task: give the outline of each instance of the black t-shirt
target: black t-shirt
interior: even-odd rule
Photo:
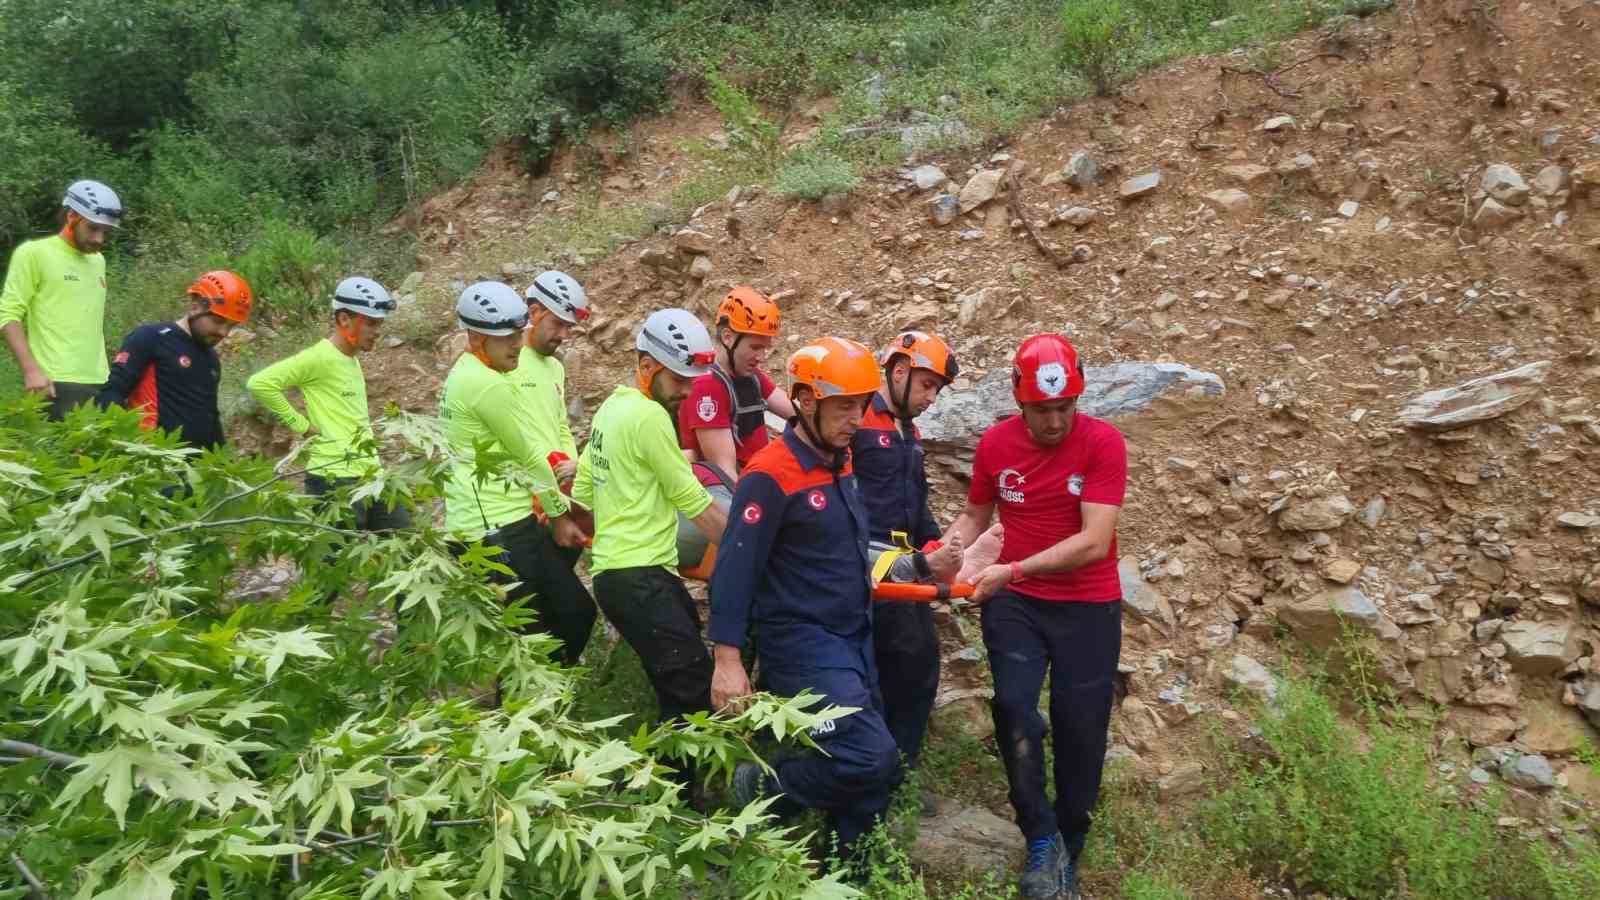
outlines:
[[[175,431],[191,446],[206,449],[222,445],[224,440],[217,400],[221,373],[219,360],[213,349],[195,340],[190,334],[172,322],[141,325],[126,336],[112,364],[110,375],[96,400],[102,408],[114,403],[145,411],[144,427]]]

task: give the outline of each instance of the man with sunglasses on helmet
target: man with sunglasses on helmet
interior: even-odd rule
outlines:
[[[305,493],[319,497],[359,484],[379,468],[360,354],[374,349],[387,316],[398,306],[384,286],[369,278],[352,275],[336,285],[332,300],[332,332],[323,340],[252,375],[247,382],[248,391],[294,433],[310,439],[306,463]],[[374,497],[356,501],[351,512],[357,530],[382,531],[406,528],[411,524],[408,508],[384,503]],[[299,389],[306,413],[296,410],[285,394],[289,389]]]
[[[13,253],[0,294],[0,329],[17,360],[26,390],[46,398],[49,418],[59,420],[73,408],[94,399],[110,373],[106,358],[104,315],[107,288],[105,262],[101,251],[112,230],[119,228],[124,210],[116,192],[98,181],[82,180],[70,184],[63,198],[64,224],[58,234],[21,243]]]
[[[587,320],[591,313],[586,293],[576,280],[562,272],[551,270],[540,273],[524,292],[530,311],[530,325],[526,332],[526,343],[519,353],[518,365],[512,377],[526,395],[533,441],[537,446],[545,448],[558,482],[564,490],[569,490],[577,468],[577,449],[568,421],[565,368],[558,352],[577,326]]]
[[[1012,367],[1013,393],[1022,413],[990,427],[977,445],[967,505],[951,532],[969,543],[988,526],[997,506],[1004,529],[999,559],[976,574],[974,601],[983,603],[982,632],[993,676],[992,710],[1017,822],[1028,844],[1028,864],[1019,887],[1022,898],[1079,898],[1076,869],[1100,786],[1121,636],[1121,589],[1117,567],[1116,525],[1126,488],[1126,447],[1116,427],[1077,411],[1077,399],[1085,390],[1084,370],[1076,350],[1064,336],[1047,332],[1027,338],[1017,350]],[[1051,804],[1045,786],[1043,736],[1051,732],[1056,799]],[[1051,686],[1049,729],[1038,711],[1039,693],[1048,671]]]
[[[762,369],[779,331],[780,314],[775,302],[749,286],[737,286],[730,291],[717,310],[715,360],[708,373],[695,380],[691,393],[676,413],[682,448],[692,452],[692,458],[716,468],[699,474],[703,483],[711,484],[709,476],[726,475],[729,483],[737,481],[740,468],[770,441],[764,416],[769,408],[786,420],[795,413],[791,401]]]
[[[538,619],[529,630],[551,633],[563,643],[556,657],[567,665],[576,665],[588,640],[597,613],[586,592],[550,588],[564,574],[576,581],[570,568],[549,565],[550,543],[563,548],[580,547],[586,536],[571,515],[570,503],[559,490],[546,453],[531,441],[525,403],[514,377],[530,317],[522,295],[504,283],[485,281],[468,286],[459,296],[456,308],[458,321],[467,333],[468,345],[447,375],[440,402],[440,414],[452,447],[466,459],[456,464],[445,489],[446,528],[467,542],[478,541],[503,548],[503,562],[515,573],[504,580],[518,582],[507,599],[514,601],[531,597]],[[474,453],[480,445],[505,455],[531,474],[536,484],[532,489],[491,473],[480,476]],[[536,495],[549,524],[542,524],[533,508]]]
[[[710,336],[702,323],[686,309],[663,309],[649,314],[636,336],[635,382],[618,386],[601,405],[591,421],[590,437],[579,460],[572,496],[591,508],[596,525],[590,565],[597,602],[609,621],[636,652],[657,696],[660,719],[669,720],[708,708],[712,664],[701,639],[698,611],[678,574],[678,515],[686,516],[714,543],[721,539],[727,515],[694,476],[676,441],[673,414],[713,360]],[[686,786],[693,778],[687,766],[677,774]]]
[[[781,796],[773,810],[786,816],[810,807],[827,812],[838,852],[852,858],[858,838],[872,829],[887,808],[899,761],[898,749],[884,721],[874,658],[868,511],[851,464],[851,443],[880,384],[879,368],[870,349],[854,341],[827,336],[796,351],[789,360],[790,391],[796,413],[783,435],[752,458],[733,498],[727,529],[710,583],[712,608],[709,635],[714,644],[713,708],[730,708],[752,690],[741,654],[753,633],[763,689],[786,697],[813,690],[830,704],[859,710],[813,729],[810,736],[821,749],[776,761],[770,773],[753,763],[740,764],[734,775],[734,794],[742,805],[764,796]]]
[[[189,312],[180,320],[142,325],[129,333],[111,364],[109,376],[94,399],[102,409],[114,403],[143,411],[145,428],[177,432],[187,445],[202,449],[216,448],[226,443],[217,402],[222,366],[214,348],[237,326],[247,320],[254,300],[249,284],[232,271],[219,270],[202,273],[188,289]]]
[[[953,353],[941,338],[921,331],[909,331],[894,337],[878,356],[883,381],[873,395],[852,443],[852,463],[866,504],[876,581],[952,581],[963,561],[960,538],[941,543],[941,531],[928,505],[928,485],[922,440],[913,420],[927,410],[960,370]],[[933,611],[930,604],[890,601],[875,603],[873,636],[887,725],[909,767],[916,767],[939,682],[940,656]]]

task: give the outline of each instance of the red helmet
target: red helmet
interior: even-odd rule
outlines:
[[[1084,392],[1085,384],[1084,370],[1077,351],[1064,336],[1054,333],[1042,333],[1027,338],[1019,347],[1014,358],[1012,370],[1013,393],[1017,403],[1046,402],[1080,396]]]
[[[228,270],[216,270],[201,274],[186,292],[197,301],[206,303],[211,314],[236,323],[243,323],[248,319],[253,299],[250,285],[240,276]]]

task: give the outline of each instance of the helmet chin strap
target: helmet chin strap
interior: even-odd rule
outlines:
[[[914,370],[908,366],[906,372],[905,383],[896,404],[895,414],[897,418],[908,421],[913,418],[909,401]],[[896,360],[892,360],[886,374],[889,380],[891,396],[893,394],[892,379],[892,374]]]
[[[737,376],[736,366],[734,354],[744,337],[744,333],[734,330],[735,337],[731,343],[722,343],[721,345],[727,354],[728,364],[728,369],[727,374],[730,376]],[[719,336],[719,343],[721,343],[720,334]]]
[[[335,329],[351,346],[353,350],[360,350],[360,340],[364,327],[366,319],[362,316],[352,314],[351,318],[355,319],[354,328],[349,331],[335,319]]]
[[[469,332],[468,351],[478,359],[488,368],[496,369],[484,348],[484,336],[481,334]]]
[[[665,366],[653,358],[648,358],[648,368],[637,371],[636,375],[638,389],[648,397],[655,399],[653,392],[653,383],[657,374],[664,370]]]

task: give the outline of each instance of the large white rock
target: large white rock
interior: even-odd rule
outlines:
[[[1512,370],[1475,379],[1453,387],[1426,392],[1410,400],[1399,413],[1399,419],[1405,426],[1427,431],[1445,431],[1493,419],[1518,408],[1536,398],[1551,366],[1550,361],[1538,361]]]

